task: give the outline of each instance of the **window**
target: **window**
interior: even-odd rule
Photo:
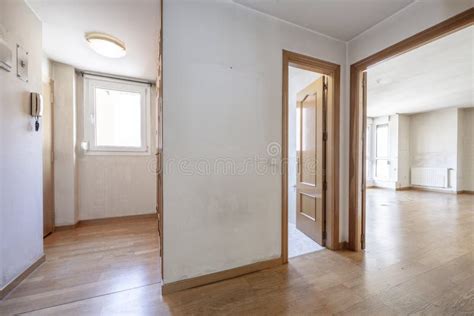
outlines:
[[[366,140],[366,178],[369,182],[373,180],[372,173],[373,175],[372,168],[372,139],[372,123],[370,119],[367,119]]]
[[[376,147],[375,150],[376,154],[375,161],[375,177],[379,179],[388,180],[389,176],[389,147],[388,128],[388,124],[382,124],[376,126],[376,139],[375,143]]]
[[[149,92],[149,86],[146,84],[104,78],[87,75],[85,77],[85,85],[84,114],[85,136],[88,146],[90,152],[148,152],[148,127],[149,105],[150,101]]]

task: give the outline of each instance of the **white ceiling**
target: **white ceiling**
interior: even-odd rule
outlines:
[[[298,68],[289,66],[289,73],[288,71],[289,79],[289,84],[290,94],[296,94],[305,88],[314,81],[321,77],[321,74]]]
[[[160,13],[159,0],[27,0],[31,7],[43,22],[43,48],[45,53],[50,59],[69,64],[79,69],[137,78],[152,80],[156,80],[156,63],[158,47],[159,17]],[[127,55],[119,59],[112,59],[100,56],[89,48],[83,33],[91,31],[104,32],[117,37],[126,43]]]
[[[474,107],[474,84],[473,80],[474,68],[473,56],[474,38],[474,27],[471,26],[404,54],[369,68],[367,72],[368,80],[367,114],[372,117],[398,113],[405,114],[422,112],[452,107]]]
[[[232,0],[235,2],[253,9],[309,29],[343,41],[349,41],[372,26],[378,23],[415,1],[413,0],[302,0]]]

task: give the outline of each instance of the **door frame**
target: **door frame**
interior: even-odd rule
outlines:
[[[350,70],[350,134],[349,169],[349,241],[348,248],[355,251],[359,251],[364,248],[365,214],[365,204],[364,200],[365,190],[364,184],[366,175],[362,172],[365,161],[364,141],[365,133],[366,106],[364,106],[363,93],[363,73],[371,66],[410,51],[447,35],[474,24],[474,9],[471,8],[442,22],[401,41],[361,60],[351,65]]]
[[[159,253],[161,270],[160,276],[162,284],[164,279],[164,212],[163,189],[163,128],[164,121],[163,114],[163,64],[164,66],[163,57],[163,34],[164,0],[160,0],[160,30],[158,38],[157,74],[156,89],[156,126],[157,133],[156,138],[157,147],[156,156],[156,210],[158,222],[157,228],[159,236]]]
[[[340,65],[318,59],[293,52],[283,50],[282,105],[282,199],[281,242],[281,255],[282,263],[288,263],[288,141],[289,129],[288,122],[289,116],[288,112],[289,100],[288,91],[289,79],[288,67],[291,66],[319,73],[329,77],[329,84],[332,88],[333,94],[328,96],[328,104],[326,114],[327,149],[325,157],[326,161],[326,179],[327,183],[326,198],[326,210],[325,217],[326,241],[325,246],[330,249],[336,250],[342,248],[339,239],[339,176],[340,114]]]
[[[51,220],[52,226],[51,232],[50,232],[45,235],[43,234],[43,239],[55,232],[56,228],[55,223],[55,179],[54,175],[55,165],[55,156],[54,135],[55,137],[54,122],[55,118],[54,117],[55,113],[54,109],[55,105],[54,94],[54,80],[49,78],[47,82],[41,82],[44,89],[44,85],[48,85],[49,89],[49,105],[51,125],[51,149],[52,161],[50,162],[51,166],[51,178],[52,186],[51,184],[52,196],[53,196],[52,201],[52,212],[50,220]],[[43,189],[43,195],[44,193],[44,187]],[[43,208],[43,213],[45,211]],[[44,139],[41,140],[44,141]]]

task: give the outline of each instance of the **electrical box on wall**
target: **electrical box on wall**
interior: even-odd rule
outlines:
[[[12,51],[4,40],[3,38],[3,34],[1,24],[0,26],[0,68],[5,70],[9,72],[10,70],[11,72],[12,64]]]
[[[17,45],[17,77],[22,80],[26,82],[28,82],[28,52],[23,49],[20,45]]]

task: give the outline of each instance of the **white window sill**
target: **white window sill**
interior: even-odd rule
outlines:
[[[84,155],[89,156],[148,156],[152,155],[152,151],[144,151],[146,152],[138,151],[93,151],[87,150],[89,151],[84,151]]]

